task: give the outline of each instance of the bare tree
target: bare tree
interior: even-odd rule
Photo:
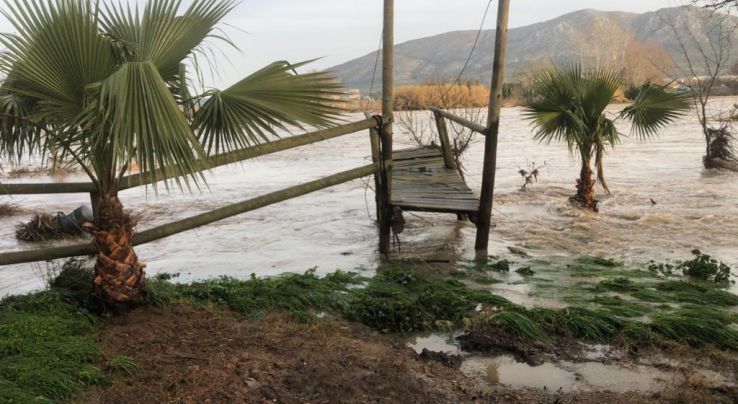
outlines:
[[[616,22],[606,19],[597,19],[584,30],[575,34],[580,45],[579,62],[582,66],[596,70],[602,68],[622,72],[626,87],[638,87],[648,82],[660,82],[663,77],[663,72],[672,68],[673,64],[672,58],[663,46],[655,42],[639,39],[632,29],[628,29]]]
[[[712,10],[724,12],[734,12],[738,11],[738,0],[692,0],[691,3],[696,5],[700,5]]]
[[[437,79],[432,82],[436,96],[432,97],[439,100],[437,107],[445,109],[455,109],[454,113],[473,122],[482,123],[484,118],[482,109],[469,107],[472,103],[472,87],[461,85],[458,91],[449,91],[452,86]],[[437,145],[438,133],[432,113],[428,111],[418,111],[404,110],[395,113],[396,123],[404,130],[409,133],[413,140],[420,146],[428,146]],[[475,138],[473,131],[451,121],[447,121],[448,132],[452,151],[458,172],[464,179],[464,166],[462,157],[472,144]]]
[[[672,70],[674,66],[674,62],[671,56],[665,48],[661,44],[654,42],[638,40],[633,36],[626,47],[625,54],[624,63],[621,68],[624,76],[624,81],[628,86],[637,87],[642,85],[647,82],[656,83],[662,82],[664,77],[664,71],[668,71]]]
[[[726,128],[709,108],[708,103],[714,94],[715,86],[721,76],[728,71],[732,41],[735,26],[726,21],[728,15],[713,13],[705,17],[710,19],[707,32],[699,34],[694,31],[688,21],[679,22],[674,19],[665,19],[664,22],[671,32],[677,44],[681,58],[675,65],[676,76],[672,76],[676,81],[680,81],[690,88],[694,106],[705,140],[705,155],[702,162],[706,168],[733,168],[731,163],[726,165],[720,157],[731,155],[731,150],[721,150],[730,146],[730,142],[724,142]]]

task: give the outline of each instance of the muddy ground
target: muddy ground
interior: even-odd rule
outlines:
[[[660,393],[569,392],[564,393],[541,390],[482,386],[479,381],[467,378],[453,365],[435,359],[423,358],[407,346],[404,339],[380,334],[364,326],[332,318],[324,318],[313,323],[300,322],[288,314],[270,313],[247,318],[226,310],[211,308],[198,308],[180,305],[161,310],[143,309],[109,320],[101,329],[99,336],[105,358],[121,355],[132,356],[141,367],[133,376],[120,375],[106,388],[89,392],[83,400],[90,403],[261,403],[270,402],[293,403],[451,403],[470,402],[541,403],[736,402],[735,391],[708,390],[693,386]]]

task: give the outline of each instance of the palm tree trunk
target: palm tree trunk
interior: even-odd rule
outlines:
[[[136,223],[123,208],[121,203],[116,195],[109,195],[100,197],[99,208],[99,223],[94,235],[98,251],[93,281],[93,294],[105,304],[106,308],[115,309],[124,309],[144,304],[146,300],[146,284],[144,266],[140,263],[132,245],[133,228]]]
[[[572,202],[583,208],[598,212],[598,201],[595,199],[594,194],[595,183],[592,170],[588,162],[583,162],[580,177],[577,181],[577,194],[571,198]]]

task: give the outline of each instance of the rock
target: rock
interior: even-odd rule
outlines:
[[[249,389],[253,389],[258,388],[261,384],[256,379],[252,378],[248,378],[245,382]]]

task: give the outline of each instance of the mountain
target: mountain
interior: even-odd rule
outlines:
[[[506,66],[506,75],[508,82],[520,71],[528,69],[537,61],[550,60],[559,62],[580,60],[580,55],[586,54],[590,57],[615,57],[611,54],[628,46],[623,38],[632,37],[638,41],[653,43],[670,54],[675,61],[682,59],[679,43],[675,38],[669,22],[673,22],[677,26],[688,26],[696,38],[705,38],[713,27],[711,14],[704,9],[688,6],[662,9],[641,14],[622,12],[607,12],[588,9],[576,11],[551,20],[509,30]],[[458,75],[471,50],[477,31],[456,31],[409,41],[395,45],[395,84],[414,84],[436,79],[451,81]],[[479,42],[462,78],[463,81],[490,82],[495,30],[483,30]],[[347,87],[368,89],[372,80],[372,71],[375,64],[376,51],[364,56],[331,68]],[[381,67],[377,67],[374,89],[381,87]],[[738,46],[738,29],[733,32],[733,44]],[[733,26],[738,25],[738,17],[729,17]],[[597,54],[610,51],[608,55]]]

